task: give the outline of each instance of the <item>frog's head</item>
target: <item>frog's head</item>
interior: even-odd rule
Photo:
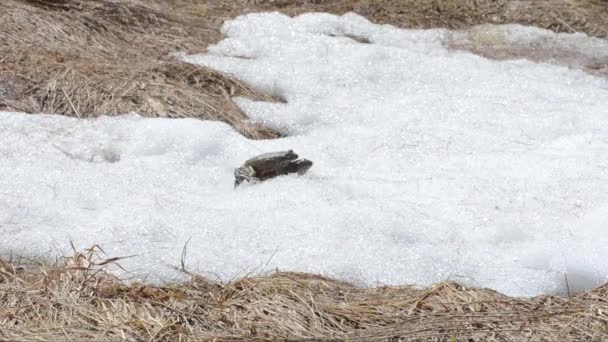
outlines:
[[[296,167],[296,171],[299,175],[303,175],[312,167],[313,163],[313,162],[307,159],[301,158],[303,159],[296,160],[295,163]]]

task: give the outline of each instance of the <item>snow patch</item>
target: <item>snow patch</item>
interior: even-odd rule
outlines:
[[[402,30],[386,25],[375,25],[356,15],[308,14],[292,18],[275,13],[259,13],[240,17],[223,25],[227,38],[209,49],[209,54],[184,57],[190,61],[231,73],[261,89],[279,92],[288,103],[268,103],[237,99],[240,106],[254,119],[290,130],[290,137],[255,142],[241,137],[226,124],[185,119],[146,119],[135,115],[84,120],[55,116],[0,112],[0,251],[49,255],[70,252],[70,238],[79,249],[99,243],[110,256],[137,255],[124,261],[123,266],[141,276],[149,273],[150,280],[170,280],[176,276],[170,266],[179,264],[183,245],[189,240],[186,264],[193,271],[208,272],[227,280],[252,272],[257,273],[275,269],[313,272],[350,279],[361,284],[428,284],[449,279],[492,288],[514,296],[582,290],[608,280],[608,235],[605,228],[608,218],[608,85],[606,80],[558,66],[527,61],[497,61],[444,48],[446,30]],[[233,189],[233,169],[255,154],[290,149],[316,163],[306,176],[283,176],[264,183]],[[120,158],[106,159],[104,150]],[[515,27],[511,35],[523,34]]]

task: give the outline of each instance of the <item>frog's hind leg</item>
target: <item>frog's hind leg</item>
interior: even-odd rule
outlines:
[[[250,182],[256,180],[255,174],[255,170],[250,166],[242,166],[240,167],[235,169],[234,173],[235,179],[234,188],[238,187],[242,182],[246,181]]]

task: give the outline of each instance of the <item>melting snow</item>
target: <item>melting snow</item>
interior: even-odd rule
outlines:
[[[268,103],[237,100],[253,119],[290,132],[287,138],[269,141],[247,141],[223,123],[190,120],[145,119],[135,115],[81,121],[59,116],[0,113],[0,253],[43,255],[70,254],[70,238],[79,249],[99,243],[110,256],[137,255],[121,263],[127,268],[155,280],[173,279],[185,242],[189,239],[186,263],[191,270],[215,274],[225,280],[251,272],[279,269],[321,273],[367,284],[427,284],[448,279],[484,286],[517,296],[564,291],[566,273],[572,290],[586,289],[608,279],[608,82],[574,69],[522,60],[494,61],[463,52],[448,51],[444,46],[446,30],[403,30],[371,23],[356,15],[309,14],[291,18],[275,13],[243,15],[223,25],[227,38],[202,55],[184,58],[233,74],[261,89],[284,97],[288,103]],[[291,149],[316,163],[305,177],[285,176],[260,184],[233,189],[233,168],[258,153]],[[576,41],[587,47],[586,36],[576,35]],[[510,27],[509,33],[518,36],[517,27]]]

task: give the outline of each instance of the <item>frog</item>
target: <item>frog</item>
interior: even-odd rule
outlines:
[[[245,161],[243,165],[235,169],[234,173],[235,179],[234,187],[236,188],[244,182],[261,182],[279,176],[291,174],[303,175],[307,173],[314,163],[307,159],[299,157],[292,149],[285,151],[264,153],[249,159]]]

